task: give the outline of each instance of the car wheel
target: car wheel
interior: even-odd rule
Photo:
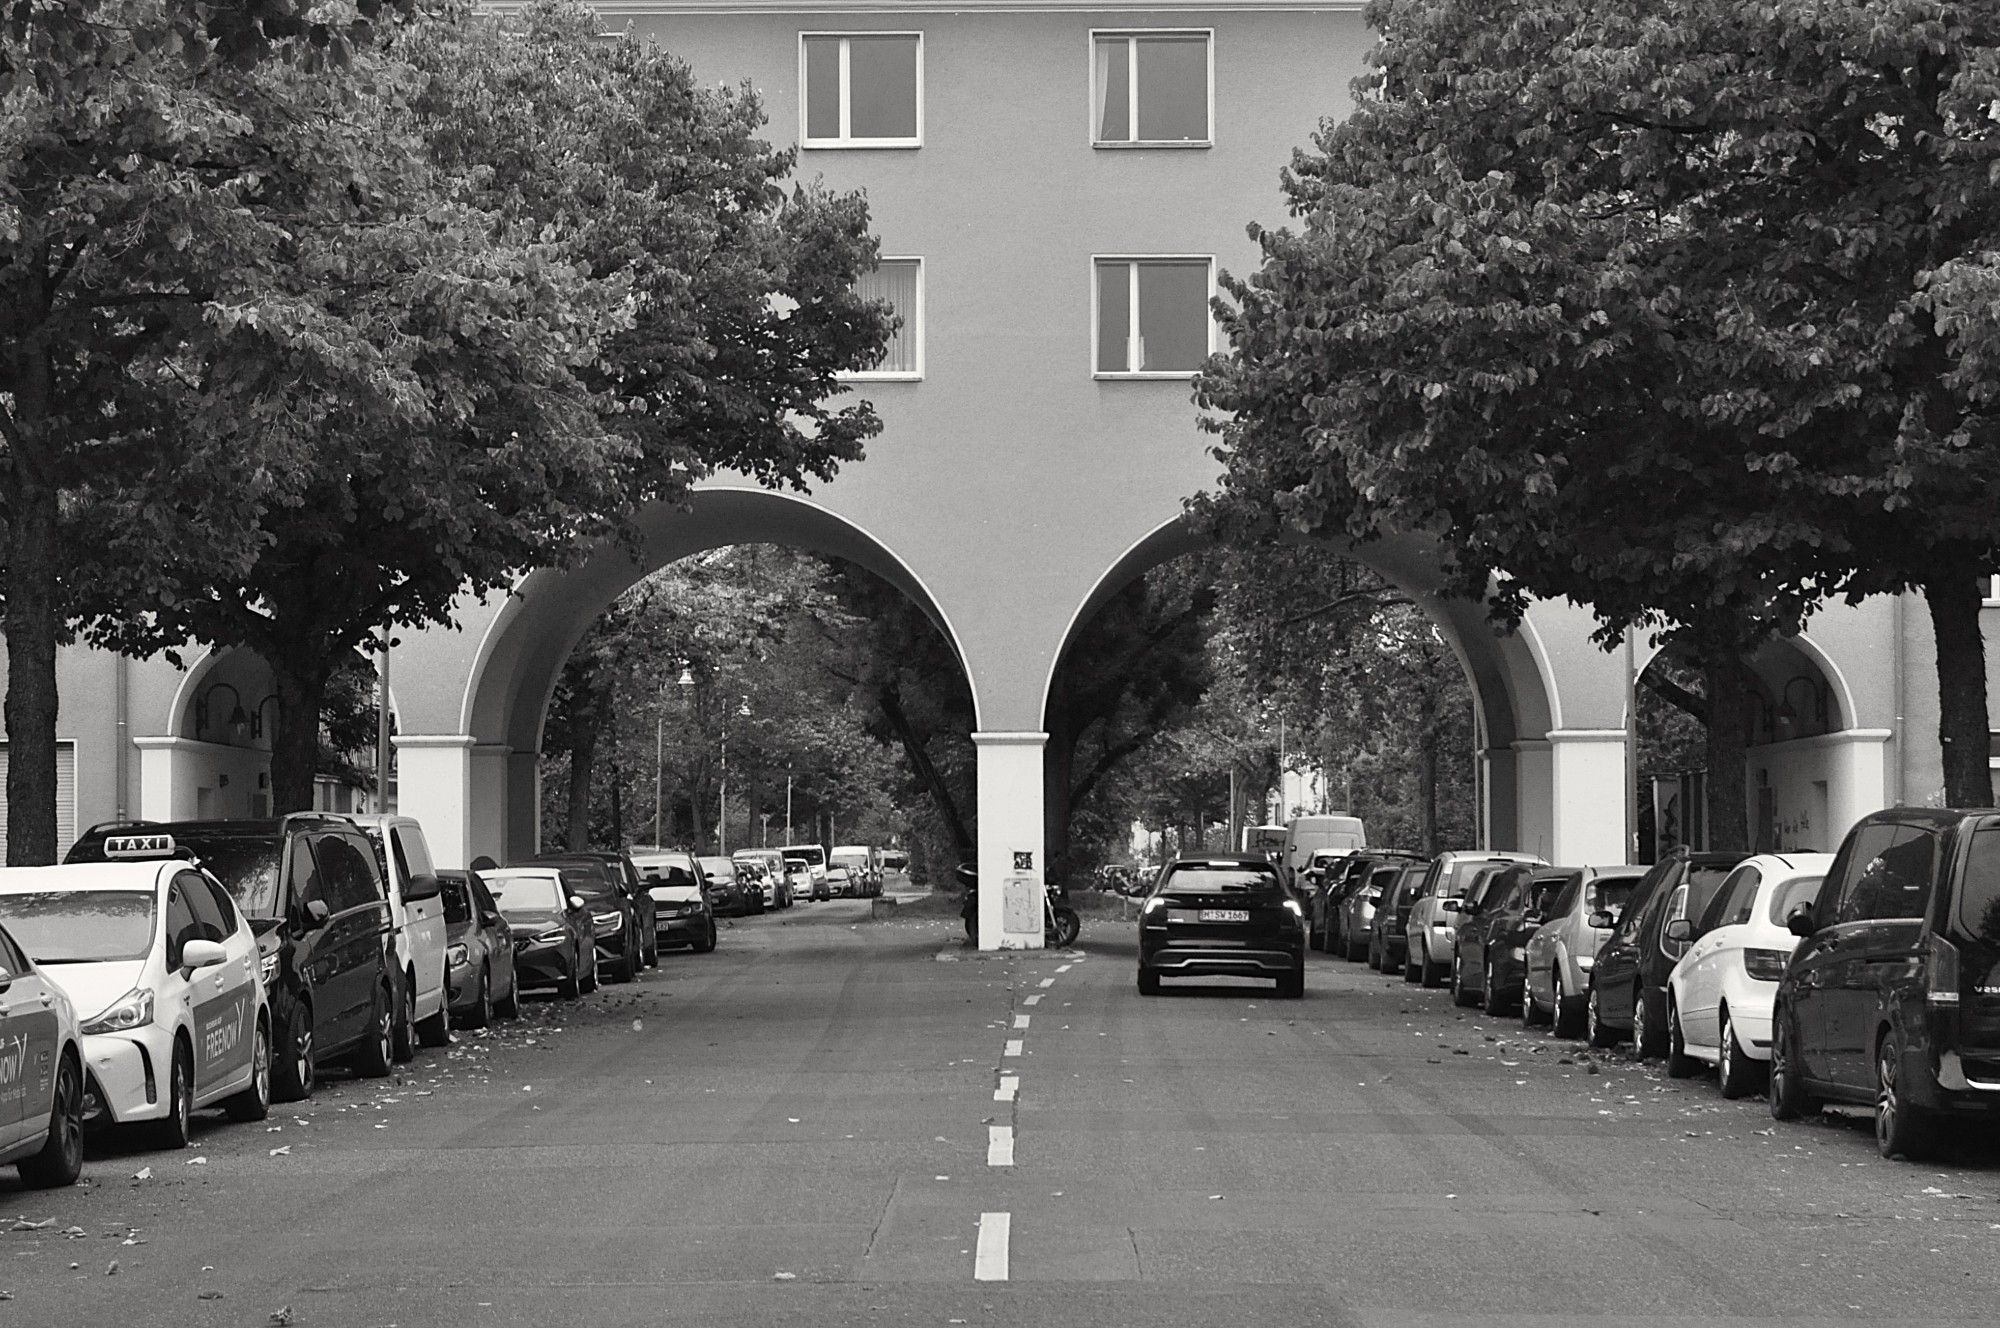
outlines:
[[[416,1033],[422,1046],[434,1048],[450,1044],[450,1023],[448,989],[441,985],[439,1009],[433,1014],[416,1023]],[[414,997],[410,1006],[414,1011]]]
[[[695,953],[703,954],[712,953],[717,947],[719,937],[717,928],[711,920],[705,937],[691,944],[691,950]]]
[[[1526,973],[1524,973],[1522,990],[1520,998],[1520,1019],[1524,1029],[1532,1029],[1545,1022],[1543,1013],[1535,999]]]
[[[1366,942],[1355,941],[1349,940],[1344,957],[1351,962],[1358,961],[1364,957],[1367,951]]]
[[[513,969],[511,963],[507,995],[495,1001],[494,1011],[498,1018],[505,1020],[514,1020],[519,1018],[521,1013],[519,979],[518,970]]]
[[[1406,947],[1402,968],[1403,981],[1414,985],[1420,981],[1422,970],[1416,947],[1412,944]]]
[[[1551,1027],[1556,1036],[1575,1039],[1585,1031],[1575,999],[1565,995],[1559,970],[1551,970]]]
[[[558,994],[564,999],[575,1000],[583,993],[579,974],[582,960],[578,956],[573,958],[567,970],[557,983]]]
[[[1774,1010],[1772,1055],[1769,1069],[1768,1102],[1772,1117],[1780,1121],[1797,1119],[1815,1108],[1816,1102],[1805,1086],[1788,1018],[1782,1010]]]
[[[272,1050],[267,1020],[260,1017],[257,1022],[253,1045],[251,1083],[225,1103],[225,1110],[232,1121],[255,1122],[268,1118],[272,1097]]]
[[[177,1037],[175,1042],[170,1074],[167,1116],[155,1123],[153,1131],[153,1144],[160,1149],[185,1149],[191,1141],[191,1107],[194,1090],[191,1053],[187,1043]]]
[[[655,938],[644,945],[642,958],[646,968],[657,968],[659,964],[659,950],[657,942],[657,932]]]
[[[1419,971],[1419,984],[1427,988],[1437,988],[1443,985],[1446,974],[1445,965],[1440,961],[1434,960],[1426,943]]]
[[[394,1059],[399,1063],[411,1061],[416,1053],[418,1043],[412,986],[406,975],[400,975],[392,988],[394,1025]]]
[[[316,1084],[316,1066],[314,1062],[313,1013],[310,1004],[297,1000],[290,1002],[281,1039],[276,1049],[273,1094],[277,1101],[296,1101],[311,1098]]]
[[[1618,1044],[1621,1035],[1604,1022],[1598,988],[1593,983],[1586,998],[1585,1021],[1585,1036],[1589,1045],[1598,1048],[1608,1048]]]
[[[492,1022],[494,1013],[489,969],[482,965],[473,1004],[463,1017],[465,1026],[473,1028],[485,1028]]]
[[[1486,1014],[1497,1017],[1506,1013],[1506,1001],[1498,989],[1493,964],[1489,961],[1483,966],[1482,1007]]]
[[[1474,1005],[1476,997],[1464,985],[1464,967],[1461,959],[1455,951],[1451,967],[1450,989],[1454,1005],[1464,1007]]]
[[[1754,1090],[1758,1064],[1745,1055],[1734,1034],[1733,1025],[1728,1009],[1725,1005],[1719,1010],[1718,1086],[1724,1099],[1735,1100],[1746,1096]]]
[[[1677,1005],[1670,997],[1668,1002],[1665,1059],[1666,1074],[1671,1078],[1682,1079],[1693,1077],[1700,1063],[1687,1053],[1684,1031]]]
[[[75,1057],[65,1054],[60,1061],[53,1096],[48,1134],[42,1149],[16,1166],[23,1183],[35,1188],[58,1188],[74,1184],[80,1176],[83,1164],[83,1116],[84,1088],[82,1072]]]
[[[1660,1053],[1660,1035],[1652,1026],[1652,1022],[1647,1016],[1648,1007],[1643,987],[1636,985],[1633,994],[1633,1019],[1632,1046],[1634,1054],[1640,1060],[1650,1059]]]
[[[1276,993],[1279,998],[1294,1000],[1303,998],[1305,990],[1305,974],[1303,963],[1290,974],[1277,979]]]
[[[1911,1102],[1903,1083],[1900,1038],[1892,1032],[1883,1037],[1877,1052],[1877,1083],[1875,1130],[1879,1151],[1886,1159],[1899,1157],[1912,1162],[1927,1160],[1939,1150],[1940,1133],[1936,1116]]]
[[[354,1068],[359,1075],[370,1078],[381,1078],[391,1074],[394,1064],[394,999],[387,977],[378,985],[369,1019],[370,1034],[357,1050],[353,1059]]]
[[[600,963],[598,955],[593,944],[579,983],[580,992],[586,994],[595,992],[600,987]]]
[[[1137,972],[1137,987],[1140,994],[1150,996],[1160,994],[1160,979],[1158,974],[1142,967]]]

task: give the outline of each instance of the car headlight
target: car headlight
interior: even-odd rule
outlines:
[[[465,966],[469,961],[469,949],[464,943],[451,945],[447,950],[446,955],[448,966],[455,968]]]
[[[1510,956],[1513,960],[1520,961],[1525,961],[1526,950],[1524,946],[1515,946],[1510,949]]]
[[[593,922],[598,935],[618,931],[622,921],[620,914],[616,912],[593,915]]]
[[[566,939],[566,933],[559,930],[541,933],[533,937],[533,943],[539,945],[554,945],[559,944]]]
[[[1594,966],[1594,956],[1578,956],[1575,961],[1580,970],[1586,972],[1590,971]]]
[[[87,1034],[109,1033],[132,1030],[152,1024],[154,1015],[154,992],[149,988],[134,988],[100,1013],[81,1025],[80,1032]]]

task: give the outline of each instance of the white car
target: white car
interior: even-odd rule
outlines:
[[[1736,1098],[1759,1089],[1770,1059],[1772,1012],[1776,990],[1798,940],[1787,928],[1786,918],[1801,905],[1811,906],[1834,856],[1824,853],[1763,853],[1747,859],[1730,871],[1700,920],[1675,919],[1666,924],[1666,939],[1693,942],[1671,970],[1668,981],[1668,1073],[1685,1078],[1701,1063],[1716,1065],[1723,1097]]]
[[[401,1062],[412,1059],[418,1044],[435,1047],[449,1043],[449,992],[446,961],[447,928],[438,878],[419,823],[409,817],[384,814],[347,815],[346,819],[359,825],[374,845],[386,884],[400,975],[394,993],[398,1006],[394,1020],[395,1057]]]
[[[0,923],[62,989],[79,1012],[85,1074],[85,1118],[117,1124],[149,1122],[160,1145],[179,1149],[189,1143],[191,1111],[220,1105],[236,1120],[264,1120],[271,1096],[270,1022],[255,937],[229,894],[214,878],[184,858],[158,856],[173,849],[166,836],[138,834],[107,838],[105,862],[0,870]]]
[[[23,1182],[41,1189],[72,1185],[82,1172],[84,1083],[82,1041],[72,1004],[60,986],[50,980],[0,926],[0,1164],[15,1164]]]

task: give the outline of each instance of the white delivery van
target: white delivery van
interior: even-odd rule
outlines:
[[[1318,815],[1294,818],[1287,824],[1281,866],[1287,880],[1296,883],[1301,877],[1315,851],[1326,850],[1347,853],[1367,848],[1364,824],[1359,818],[1343,815]]]

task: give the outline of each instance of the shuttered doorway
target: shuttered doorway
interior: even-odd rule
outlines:
[[[57,789],[56,808],[58,857],[66,852],[77,836],[76,748],[74,740],[57,740]],[[4,790],[9,758],[7,744],[0,741],[0,810],[4,810],[5,799]],[[7,844],[5,816],[0,814],[0,863],[4,863]]]

